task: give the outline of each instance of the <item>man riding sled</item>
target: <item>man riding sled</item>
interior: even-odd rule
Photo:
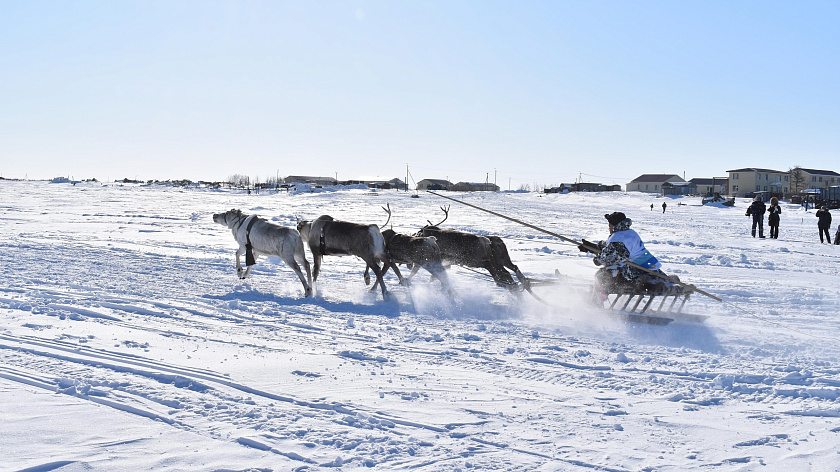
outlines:
[[[661,271],[661,264],[645,247],[638,233],[630,228],[632,222],[622,211],[604,215],[609,225],[610,237],[605,241],[594,243],[584,240],[579,246],[579,251],[595,253],[594,264],[601,267],[596,274],[596,294],[599,301],[604,302],[607,294],[626,293],[647,293],[659,295],[671,294],[678,286],[669,282]],[[679,280],[675,277],[671,277],[674,282]],[[650,271],[661,275],[661,278]]]

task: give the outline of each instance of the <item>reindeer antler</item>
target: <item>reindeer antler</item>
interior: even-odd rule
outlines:
[[[382,207],[383,210],[387,212],[388,216],[388,218],[384,224],[379,226],[381,227],[379,228],[383,228],[387,225],[391,218],[392,214],[392,212],[390,208],[390,204],[388,202],[387,207]]]
[[[430,220],[427,220],[430,226],[438,226],[448,219],[448,216],[451,205],[445,206],[447,207],[441,206],[440,208],[445,214],[445,216],[443,220],[436,224],[432,224]]]

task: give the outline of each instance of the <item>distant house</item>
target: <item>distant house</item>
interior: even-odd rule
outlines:
[[[737,197],[750,196],[758,192],[766,192],[773,196],[781,197],[790,193],[790,175],[788,171],[782,171],[760,168],[743,168],[726,171],[729,175],[729,195]]]
[[[565,193],[573,191],[573,184],[562,183],[557,187],[544,187],[544,193],[548,194],[553,193]]]
[[[283,178],[283,183],[287,184],[300,183],[307,183],[319,185],[336,185],[337,181],[335,178],[331,177],[298,176],[291,175]]]
[[[353,185],[364,184],[371,188],[406,190],[406,184],[400,178],[384,179],[377,177],[360,177],[360,178],[339,182],[343,185]]]
[[[698,191],[696,184],[690,181],[686,182],[664,182],[661,186],[661,191],[662,195],[696,195]]]
[[[463,182],[459,182],[449,187],[449,190],[456,191],[499,191],[500,189],[498,186],[492,183],[487,183],[483,182],[477,183]]]
[[[544,193],[564,193],[565,191],[574,192],[594,192],[617,191],[621,191],[621,185],[607,185],[599,183],[591,183],[581,182],[579,183],[571,183],[573,184],[563,183],[559,187],[545,188]]]
[[[836,172],[828,170],[823,170],[800,168],[801,173],[805,179],[804,184],[807,188],[814,189],[821,189],[826,188],[840,184],[840,175]]]
[[[607,185],[599,183],[593,183],[581,182],[579,183],[572,184],[573,191],[586,192],[593,192],[616,191],[621,191],[621,185]]]
[[[662,193],[662,184],[669,182],[685,182],[684,179],[675,174],[643,174],[636,178],[626,185],[626,191],[635,191],[651,193]]]
[[[696,193],[707,195],[712,195],[717,194],[724,195],[728,193],[728,179],[725,177],[714,177],[712,178],[693,178],[688,181],[692,183],[696,186]]]
[[[441,179],[423,179],[417,183],[416,190],[449,190],[453,185],[450,181]]]

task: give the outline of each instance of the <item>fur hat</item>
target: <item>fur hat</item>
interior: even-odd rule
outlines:
[[[626,219],[626,217],[624,213],[620,212],[612,212],[614,213],[604,215],[610,224],[614,226]]]

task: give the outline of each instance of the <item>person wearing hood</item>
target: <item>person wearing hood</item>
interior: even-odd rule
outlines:
[[[752,236],[756,237],[756,227],[758,227],[759,238],[765,238],[763,231],[764,214],[766,211],[766,206],[762,201],[760,196],[756,196],[754,200],[746,212],[745,216],[752,216]]]
[[[778,233],[780,220],[781,208],[779,205],[777,197],[772,197],[770,201],[770,206],[767,211],[768,211],[768,223],[770,230],[770,237],[774,239],[778,239]]]
[[[828,206],[823,205],[816,213],[816,217],[819,218],[818,223],[818,228],[820,235],[820,239],[821,243],[827,242],[827,243],[831,244],[831,240],[829,232],[831,225],[832,217],[827,207]]]
[[[584,240],[579,247],[580,251],[592,252],[596,254],[593,260],[594,264],[602,267],[595,276],[602,289],[606,288],[612,288],[623,283],[635,281],[645,271],[627,264],[629,262],[652,271],[659,271],[661,264],[645,247],[638,233],[630,228],[632,221],[623,212],[615,212],[604,215],[609,225],[610,237],[605,241],[601,241],[596,244]]]

